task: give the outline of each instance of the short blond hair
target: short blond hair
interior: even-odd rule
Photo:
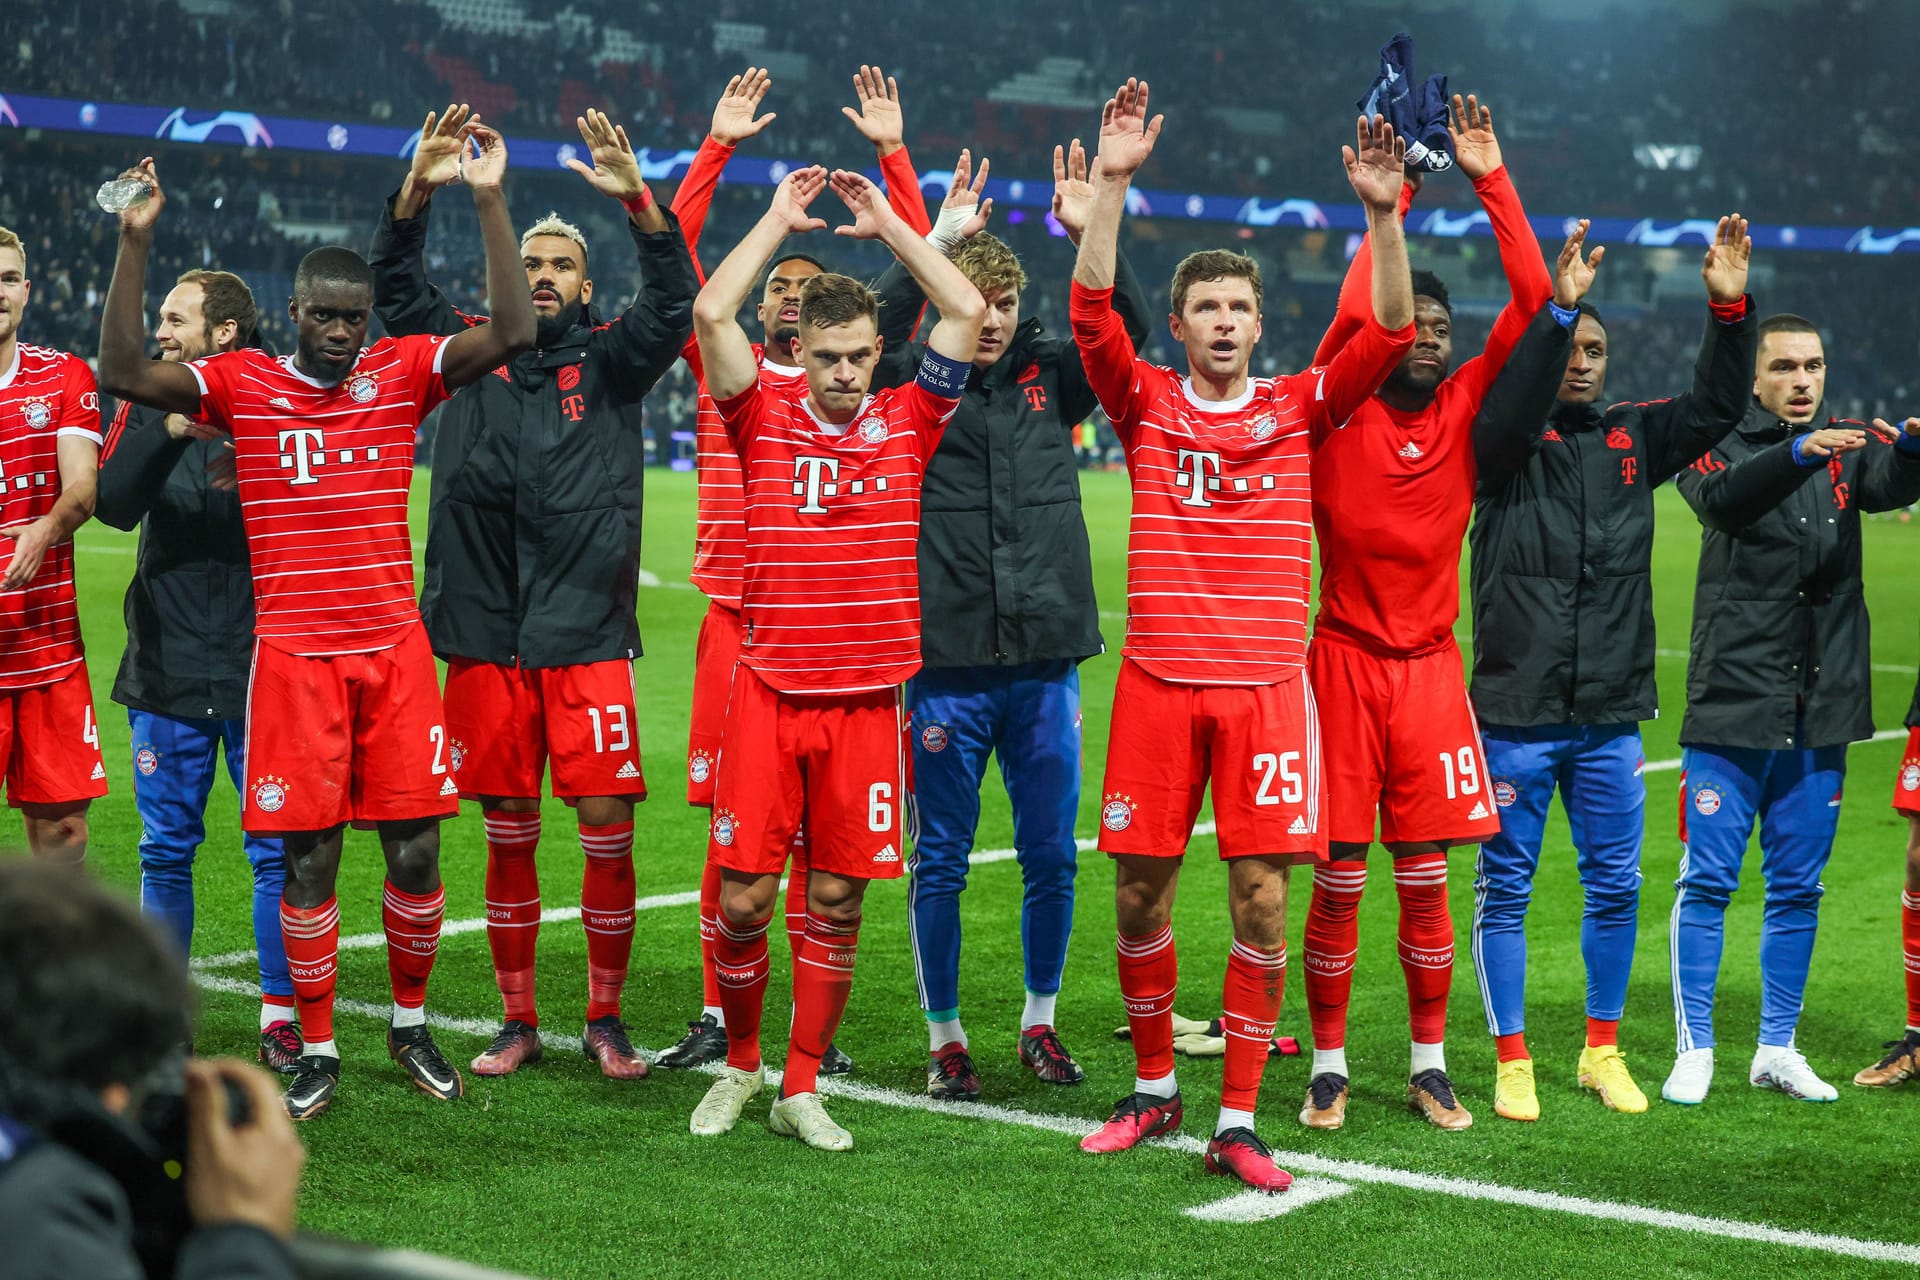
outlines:
[[[583,271],[588,255],[588,248],[584,235],[577,226],[564,220],[555,212],[551,212],[535,222],[522,235],[520,247],[524,255],[531,240],[541,237],[565,238],[573,242],[580,250]]]
[[[864,317],[877,323],[878,301],[875,295],[861,282],[845,275],[833,273],[824,273],[807,278],[801,287],[798,322],[802,330],[812,327],[824,328],[849,323]]]
[[[1017,256],[1005,243],[990,233],[982,232],[963,243],[952,255],[952,262],[983,295],[1007,288],[1018,290],[1025,286],[1028,278]]]
[[[4,226],[0,226],[0,250],[11,248],[19,254],[22,260],[22,270],[24,275],[26,264],[26,257],[23,242],[17,233]]]

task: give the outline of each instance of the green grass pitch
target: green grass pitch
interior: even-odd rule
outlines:
[[[1477,1125],[1454,1135],[1424,1126],[1402,1104],[1408,1041],[1389,868],[1376,858],[1363,915],[1350,1040],[1354,1095],[1346,1130],[1316,1135],[1294,1123],[1308,1073],[1304,1058],[1271,1063],[1260,1107],[1261,1132],[1303,1178],[1288,1198],[1249,1206],[1193,1154],[1213,1119],[1219,1062],[1181,1060],[1190,1138],[1113,1157],[1086,1157],[1075,1142],[1131,1084],[1112,954],[1111,876],[1102,856],[1087,853],[1059,1026],[1090,1075],[1077,1090],[1040,1085],[1016,1065],[1014,1043],[1020,1000],[1017,868],[1007,860],[977,867],[964,900],[963,1010],[985,1082],[983,1107],[923,1108],[924,1036],[908,950],[904,880],[870,893],[858,977],[840,1041],[856,1057],[855,1094],[830,1101],[859,1144],[851,1155],[818,1154],[767,1133],[756,1110],[725,1140],[692,1139],[685,1122],[708,1077],[661,1072],[633,1085],[604,1082],[569,1042],[585,1007],[585,945],[572,919],[545,925],[540,954],[543,1025],[561,1050],[511,1079],[470,1082],[466,1101],[439,1106],[414,1095],[384,1055],[379,1021],[343,1011],[345,1074],[334,1111],[301,1131],[309,1146],[302,1224],[355,1239],[429,1249],[519,1272],[572,1277],[672,1274],[683,1266],[735,1275],[1217,1276],[1245,1260],[1279,1275],[1748,1276],[1783,1267],[1824,1275],[1897,1275],[1920,1261],[1911,1136],[1920,1120],[1920,1086],[1879,1094],[1846,1083],[1902,1023],[1898,912],[1905,825],[1887,808],[1897,743],[1858,745],[1799,1040],[1816,1068],[1842,1087],[1837,1105],[1804,1105],[1745,1085],[1746,1056],[1757,1018],[1758,857],[1731,912],[1718,1013],[1723,1052],[1715,1092],[1704,1107],[1615,1116],[1573,1085],[1583,1028],[1578,889],[1564,818],[1550,826],[1531,919],[1530,1030],[1545,1115],[1536,1125],[1508,1124],[1492,1114],[1493,1063],[1468,954],[1473,858],[1457,853],[1451,878],[1458,945],[1448,1064]],[[647,653],[638,666],[641,738],[654,797],[638,812],[637,873],[642,898],[695,890],[706,840],[702,815],[683,804],[682,770],[694,637],[705,599],[686,584],[694,520],[693,476],[650,472],[640,612]],[[1639,949],[1622,1041],[1638,1080],[1655,1096],[1672,1049],[1666,930],[1677,858],[1674,760],[1698,527],[1671,490],[1662,493],[1656,563],[1664,718],[1646,726],[1649,802]],[[109,701],[134,540],[95,523],[79,535],[82,610],[113,793],[93,807],[92,867],[106,881],[135,886],[137,836],[125,715]],[[1912,687],[1920,528],[1886,520],[1866,528],[1878,725],[1898,726]],[[638,1044],[667,1045],[700,1003],[695,908],[676,904],[640,912],[626,1014]],[[1228,938],[1224,877],[1211,839],[1196,839],[1175,921],[1184,964],[1179,1010],[1202,1018],[1217,1009]],[[198,956],[250,949],[249,883],[231,790],[216,790],[198,870]],[[499,1011],[482,932],[447,937],[429,995],[448,1054],[464,1064]],[[1083,480],[1108,644],[1122,639],[1126,477],[1088,474]],[[251,1054],[255,1022],[249,963],[228,961],[205,974],[201,1051]],[[449,922],[482,916],[483,840],[472,809],[443,828]],[[1079,830],[1094,833],[1116,653],[1083,666],[1087,770]],[[371,836],[352,834],[339,888],[344,934],[378,932],[381,865]],[[567,809],[549,801],[541,857],[547,907],[577,905],[581,862]],[[341,997],[378,1006],[388,998],[382,951],[342,951]],[[1295,880],[1284,1031],[1308,1038],[1297,960],[1308,889]],[[1012,844],[1005,794],[989,780],[977,848]],[[776,1066],[785,998],[785,952],[779,945],[767,1027]],[[423,540],[424,475],[415,486],[416,546]]]

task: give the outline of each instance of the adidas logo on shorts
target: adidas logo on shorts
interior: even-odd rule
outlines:
[[[872,861],[876,863],[896,863],[900,862],[900,856],[893,845],[890,843],[873,857]]]
[[[1488,812],[1483,802],[1477,802],[1469,815],[1469,820],[1475,821],[1484,819],[1488,816]]]
[[[100,761],[95,763],[91,776],[91,780],[100,780],[106,777],[103,765]]]
[[[1305,835],[1310,834],[1309,829],[1302,816],[1296,815],[1288,829],[1288,835]]]
[[[617,779],[636,779],[641,776],[632,761],[626,761],[615,775]]]
[[[458,795],[458,789],[452,778],[449,777],[444,780],[439,794],[443,797]]]

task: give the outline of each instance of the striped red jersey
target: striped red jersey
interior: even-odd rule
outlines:
[[[62,437],[84,438],[97,446],[101,443],[99,402],[94,375],[83,360],[61,351],[18,343],[12,366],[0,374],[0,527],[28,524],[50,513],[62,492],[56,442]],[[73,544],[68,539],[48,547],[37,574],[23,589],[0,592],[0,689],[32,688],[54,683],[71,671],[84,657],[75,599]],[[12,556],[12,541],[0,539],[0,567]]]
[[[1111,302],[1111,290],[1089,290],[1075,283],[1071,295],[1072,326],[1091,383],[1126,450],[1134,495],[1128,550],[1128,627],[1123,653],[1159,679],[1187,685],[1266,685],[1290,679],[1304,664],[1311,565],[1310,434],[1339,427],[1367,399],[1412,343],[1413,325],[1395,334],[1372,321],[1325,366],[1281,378],[1252,378],[1245,393],[1233,401],[1202,401],[1178,372],[1140,360]]]
[[[692,583],[714,601],[738,610],[741,598],[742,560],[745,542],[744,498],[740,462],[729,440],[718,408],[707,389],[695,343],[690,340],[684,353],[699,382],[696,426],[697,518]],[[764,386],[780,396],[807,394],[804,370],[767,361],[762,344],[753,344]]]
[[[219,354],[188,363],[201,383],[203,418],[233,433],[241,504],[253,570],[258,638],[286,652],[309,656],[372,651],[391,647],[419,622],[407,504],[420,419],[449,395],[439,368],[445,336],[383,338],[362,351],[351,372],[336,384],[322,384],[297,371],[290,356],[275,358],[251,349]]]
[[[834,429],[813,415],[805,393],[781,392],[764,373],[757,384],[717,406],[744,471],[745,537],[741,607],[744,635],[739,659],[780,692],[795,694],[845,693],[887,688],[909,679],[921,666],[917,548],[923,471],[958,403],[958,386],[949,398],[916,381],[869,396],[846,429]]]

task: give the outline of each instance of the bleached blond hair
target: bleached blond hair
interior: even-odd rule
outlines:
[[[0,225],[0,249],[12,248],[21,256],[23,273],[25,272],[26,260],[24,245],[19,235],[6,227]]]
[[[588,247],[583,234],[577,226],[564,220],[555,212],[550,212],[533,224],[522,234],[521,247],[523,255],[532,239],[542,237],[555,237],[568,239],[578,246],[581,256],[583,273],[588,255]]]

